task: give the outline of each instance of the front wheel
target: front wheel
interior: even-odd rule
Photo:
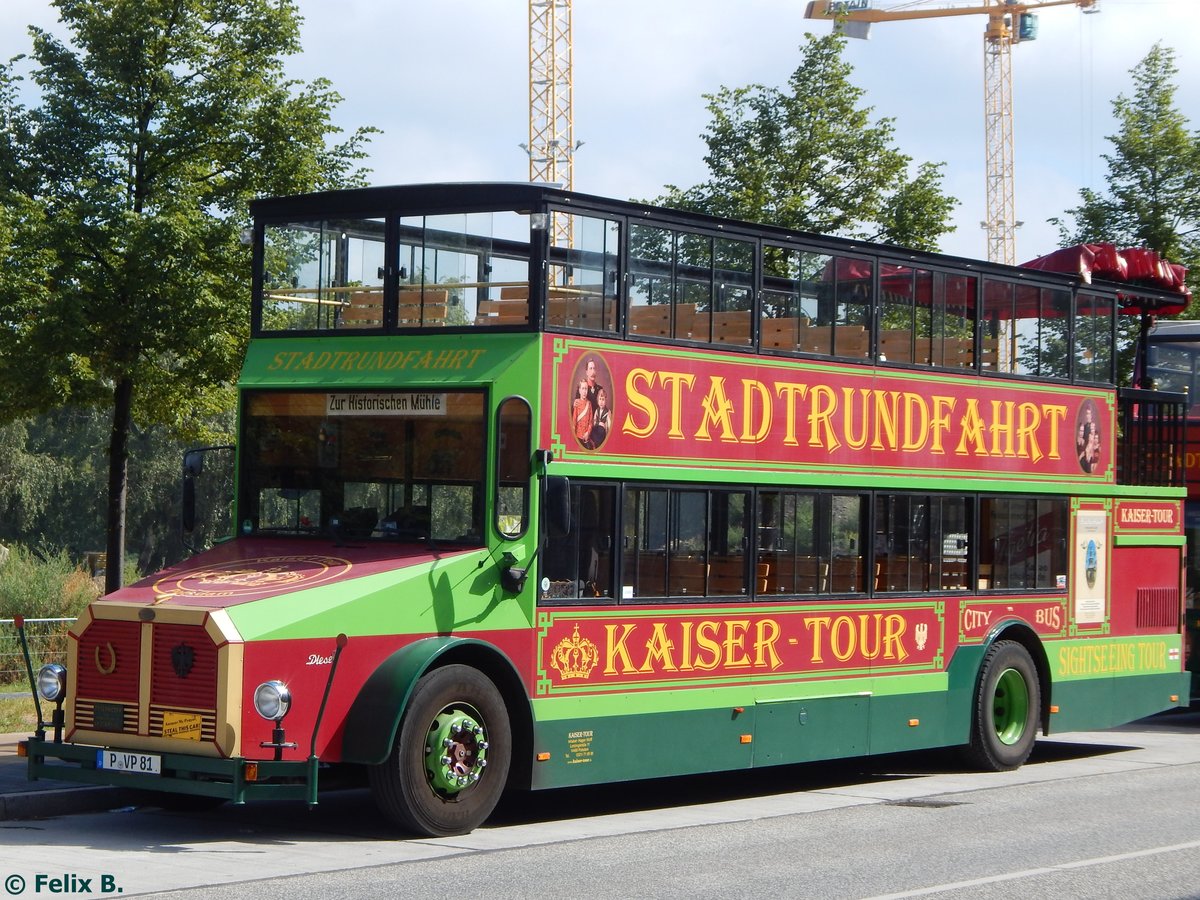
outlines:
[[[1040,691],[1036,668],[1028,651],[1021,644],[1011,641],[999,641],[991,647],[985,657],[981,668],[974,706],[970,742],[967,748],[968,759],[979,768],[990,771],[1004,771],[1018,768],[1028,759],[1035,741],[1040,709]]]
[[[504,701],[494,684],[478,670],[462,665],[449,665],[432,671],[419,680],[399,727],[395,744],[386,762],[369,768],[371,791],[381,811],[393,822],[424,835],[437,837],[468,833],[490,816],[504,789],[511,758],[511,729]]]

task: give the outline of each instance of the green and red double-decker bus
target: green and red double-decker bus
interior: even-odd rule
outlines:
[[[1177,309],[1179,295],[671,211],[529,184],[441,184],[341,191],[255,203],[253,336],[241,377],[232,539],[93,603],[73,628],[69,659],[38,678],[58,726],[26,743],[31,774],[233,801],[275,796],[316,801],[321,772],[340,763],[365,766],[382,812],[407,829],[434,836],[468,831],[486,819],[504,789],[542,789],[959,745],[988,770],[1021,766],[1042,732],[1110,726],[1188,702],[1183,653],[1182,395],[1115,388],[1116,317],[1134,296],[1141,311]],[[210,473],[197,452],[186,461],[185,518],[193,518],[192,486]]]

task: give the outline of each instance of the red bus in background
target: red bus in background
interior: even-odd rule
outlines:
[[[1193,672],[1192,699],[1200,698],[1200,601],[1196,598],[1200,588],[1200,320],[1157,321],[1149,331],[1138,368],[1154,389],[1188,394],[1192,398],[1187,417],[1187,436],[1184,465],[1187,491],[1184,528],[1187,539],[1186,566],[1187,577],[1186,604],[1186,622],[1188,634],[1188,667]]]

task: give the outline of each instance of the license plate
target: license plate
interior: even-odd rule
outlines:
[[[140,753],[123,751],[99,750],[97,754],[97,768],[115,771],[133,772],[157,775],[161,774],[161,756],[154,754]]]

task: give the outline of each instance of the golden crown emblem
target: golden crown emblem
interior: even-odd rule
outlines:
[[[550,656],[550,665],[560,673],[562,679],[587,679],[598,662],[599,654],[596,644],[588,639],[581,637],[576,623],[571,639],[564,638],[555,647]]]

